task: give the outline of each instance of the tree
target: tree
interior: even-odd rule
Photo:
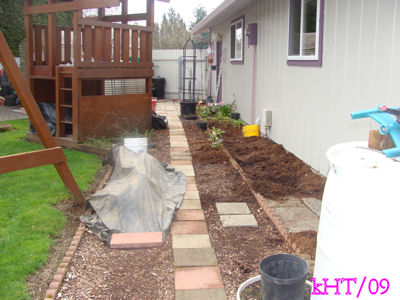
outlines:
[[[195,21],[191,23],[190,27],[190,31],[191,30],[203,19],[207,16],[207,12],[204,6],[199,5],[198,7],[194,9],[193,14],[195,18]],[[209,32],[205,32],[200,34],[200,39],[195,41],[196,48],[200,49],[204,49],[208,48]]]
[[[0,29],[3,33],[12,51],[15,56],[19,56],[19,45],[25,37],[25,32],[23,11],[24,1],[22,0],[0,0]],[[72,12],[56,13],[57,25],[64,26],[72,26]],[[33,19],[33,23],[47,24],[47,15],[35,15]],[[36,0],[32,3],[35,5],[48,3],[48,0]]]
[[[154,23],[154,29],[152,37],[153,43],[153,48],[156,49],[160,49],[160,27],[158,23]]]
[[[186,41],[190,36],[190,34],[186,28],[186,24],[178,13],[176,13],[174,9],[170,8],[168,12],[168,15],[164,14],[162,22],[160,27],[159,38],[159,44],[161,49],[172,49],[183,48]]]

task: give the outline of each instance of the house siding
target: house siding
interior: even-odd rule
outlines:
[[[258,44],[256,48],[255,116],[260,117],[264,109],[272,109],[272,127],[270,131],[271,138],[325,176],[330,166],[325,154],[328,148],[337,143],[368,139],[369,129],[374,129],[378,126],[372,121],[367,119],[354,121],[350,117],[351,112],[362,109],[375,108],[379,104],[384,103],[390,106],[400,106],[400,3],[395,0],[325,0],[322,67],[287,66],[288,22],[288,12],[289,0],[255,0],[245,9],[230,17],[211,29],[213,41],[218,33],[223,34],[223,83],[222,88],[223,101],[229,103],[235,98],[242,117],[245,121],[250,121],[251,111],[251,67],[252,49],[248,45],[245,37],[244,65],[232,65],[229,60],[230,42],[230,21],[242,15],[245,15],[245,29],[249,23],[258,23]]]

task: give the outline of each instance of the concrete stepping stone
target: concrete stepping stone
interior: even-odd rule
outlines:
[[[224,288],[223,284],[221,274],[218,266],[209,266],[205,267],[193,267],[175,268],[175,290],[186,290],[205,289],[209,289]]]
[[[174,249],[174,267],[185,267],[206,266],[217,266],[218,264],[214,249],[212,248],[181,248],[177,249]]]
[[[175,234],[173,235],[172,236],[172,245],[173,249],[188,248],[211,248],[211,244],[210,239],[208,234]]]
[[[170,141],[170,147],[189,147],[188,143],[184,141]]]
[[[110,249],[129,249],[144,248],[161,247],[163,239],[162,238],[162,232],[144,232],[142,233],[116,233],[112,234],[110,244]]]
[[[319,217],[321,217],[320,216],[322,201],[314,198],[302,198],[303,201],[308,208],[312,211]]]
[[[180,209],[176,212],[175,219],[175,220],[180,221],[190,221],[188,220],[197,221],[203,221],[205,220],[205,216],[203,210],[201,209]]]
[[[195,184],[187,184],[186,191],[198,191],[197,185]]]
[[[207,299],[218,300],[226,300],[227,298],[224,289],[220,288],[221,289],[211,289],[189,290],[179,290],[175,291],[175,299],[178,300],[203,300]]]
[[[200,199],[199,192],[197,191],[186,191],[184,195],[184,199],[191,200],[198,200]]]
[[[251,214],[246,214],[244,215],[220,215],[221,222],[223,227],[258,227],[257,221],[256,221],[255,217]]]
[[[208,234],[208,229],[205,221],[174,221],[171,226],[171,234]]]
[[[179,160],[177,161],[171,161],[170,164],[174,166],[180,166],[187,165],[192,166],[192,161],[190,160]]]
[[[238,215],[251,214],[251,213],[248,207],[247,203],[243,202],[236,203],[230,202],[218,202],[220,203],[216,203],[217,210],[220,215]]]
[[[290,233],[297,233],[305,231],[313,231],[318,232],[319,219],[317,215],[311,211],[304,204],[303,207],[290,207],[290,210],[286,207],[275,207],[274,210]]]
[[[200,200],[183,200],[183,201],[180,207],[180,210],[186,210],[201,209],[201,204]]]

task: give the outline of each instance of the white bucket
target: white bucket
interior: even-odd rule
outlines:
[[[400,227],[400,163],[374,150],[368,149],[367,142],[353,142],[332,146],[327,153],[331,166],[324,191],[317,242],[317,246],[314,276],[317,283],[323,283],[323,277],[328,279],[327,285],[336,285],[335,278],[357,278],[357,283],[351,282],[349,290],[355,299],[359,292],[359,299],[370,299],[377,290],[375,297],[386,299],[400,299],[400,261],[399,257],[400,237],[398,231]],[[327,288],[328,295],[313,295],[311,300],[328,299],[336,300],[341,297],[335,294],[337,288]],[[347,281],[342,281],[339,286],[341,295],[345,296],[348,291]],[[380,281],[386,278],[390,284],[389,290],[385,294],[380,295],[385,289],[378,284],[386,285],[386,281]],[[324,291],[324,285],[318,289]],[[363,280],[364,284],[360,292]]]
[[[124,141],[124,146],[131,151],[136,153],[140,153],[147,152],[148,140],[147,138],[125,138]]]

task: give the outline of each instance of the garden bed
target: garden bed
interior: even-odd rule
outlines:
[[[261,208],[237,169],[232,166],[227,155],[220,149],[211,148],[207,132],[197,129],[197,121],[190,121],[181,119],[185,129],[193,161],[202,207],[205,213],[212,244],[216,252],[228,298],[234,297],[238,287],[243,281],[258,274],[258,264],[264,257],[279,253],[294,253],[293,249],[287,245],[277,229]],[[321,198],[325,180],[306,165],[292,154],[285,151],[283,147],[260,137],[243,138],[240,129],[216,122],[211,122],[212,125],[223,130],[223,146],[237,161],[251,181],[252,188],[265,197],[269,199],[279,200],[286,196],[303,196]],[[246,202],[258,222],[259,228],[241,227],[223,228],[216,209],[215,202]],[[301,256],[307,260],[312,266],[315,247],[315,233],[305,232],[293,236],[302,250]]]

